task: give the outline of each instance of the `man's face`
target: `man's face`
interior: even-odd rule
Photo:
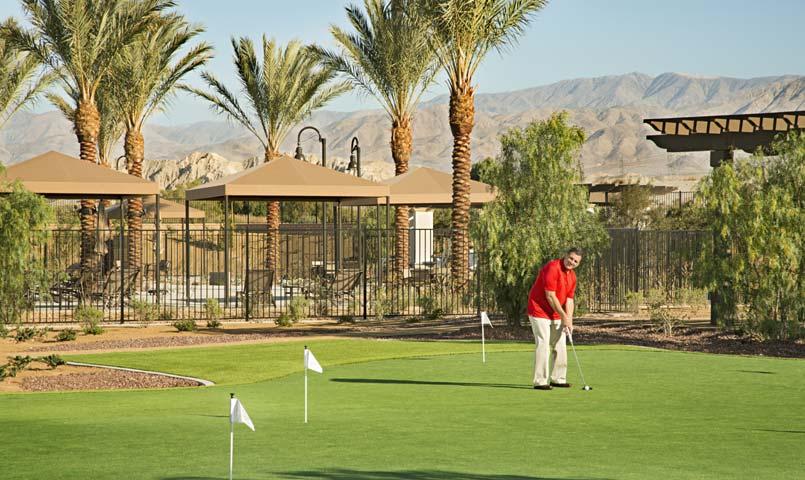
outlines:
[[[575,253],[569,253],[564,257],[563,262],[564,267],[569,270],[573,270],[580,264],[581,260],[581,256]]]

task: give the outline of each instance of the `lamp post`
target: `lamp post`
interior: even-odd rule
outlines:
[[[297,137],[297,145],[294,157],[299,160],[305,160],[301,144],[301,134],[309,129],[315,132],[321,145],[321,156],[322,166],[326,168],[326,138],[322,136],[320,131],[316,128],[312,126],[306,126],[299,130]],[[322,269],[322,276],[326,275],[327,267],[327,224],[326,203],[323,201],[321,205],[322,215],[322,250],[323,254]]]

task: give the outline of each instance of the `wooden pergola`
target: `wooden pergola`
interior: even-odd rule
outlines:
[[[710,167],[717,167],[724,161],[732,160],[734,150],[741,150],[751,153],[761,150],[766,154],[773,155],[773,143],[776,137],[789,131],[805,129],[805,111],[782,112],[661,118],[646,119],[642,121],[660,134],[648,135],[647,139],[668,152],[685,152],[710,151]]]

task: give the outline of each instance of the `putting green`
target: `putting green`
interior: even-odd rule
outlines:
[[[222,381],[235,378],[229,386],[170,390],[0,395],[0,447],[4,453],[2,479],[75,478],[211,479],[226,477],[228,461],[228,392],[236,392],[256,425],[256,433],[239,424],[236,428],[235,479],[501,479],[794,478],[802,472],[801,450],[805,434],[805,386],[805,361],[754,357],[722,356],[616,347],[578,348],[584,374],[595,389],[586,393],[579,388],[536,391],[528,387],[533,359],[528,344],[491,344],[486,366],[480,363],[477,345],[459,342],[392,342],[361,340],[311,341],[310,346],[325,369],[324,375],[310,374],[310,424],[303,424],[301,342],[103,355],[83,355],[80,360],[160,369]],[[571,382],[578,378],[571,355]]]

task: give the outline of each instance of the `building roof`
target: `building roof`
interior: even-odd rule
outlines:
[[[35,193],[54,198],[113,198],[155,195],[161,190],[156,183],[117,171],[110,168],[53,151],[50,151],[9,167],[5,170],[5,177],[9,180],[21,182],[25,188]]]
[[[233,175],[187,190],[186,195],[187,200],[198,200],[221,199],[225,197],[235,197],[245,199],[283,200],[323,200],[338,201],[351,198],[372,197],[384,197],[388,195],[388,186],[377,183],[286,156],[281,156],[266,163],[261,164]]]
[[[412,168],[409,172],[379,182],[390,187],[389,204],[394,205],[447,207],[452,205],[452,175],[444,172],[425,167]],[[470,180],[470,203],[477,206],[493,201],[496,195],[492,186],[481,182]],[[344,205],[371,205],[382,204],[386,203],[386,198],[374,198],[370,199],[357,199],[344,202]]]

